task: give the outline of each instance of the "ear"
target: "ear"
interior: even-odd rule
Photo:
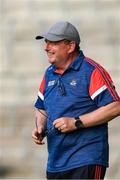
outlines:
[[[74,41],[71,41],[69,45],[69,51],[67,52],[71,53],[75,50],[76,44]]]

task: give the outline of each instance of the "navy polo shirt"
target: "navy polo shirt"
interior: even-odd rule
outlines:
[[[47,121],[47,128],[48,132],[47,136],[48,148],[48,155],[47,172],[57,172],[64,171],[90,164],[98,164],[108,166],[108,152],[109,148],[108,141],[108,130],[107,123],[100,125],[92,127],[82,129],[78,130],[68,133],[61,133],[53,127],[53,121],[61,117],[74,117],[82,115],[86,113],[92,112],[100,107],[108,104],[119,99],[119,97],[116,92],[112,80],[106,70],[94,61],[89,58],[85,57],[81,50],[80,53],[74,60],[66,70],[63,74],[60,74],[56,67],[52,65],[47,69],[44,76],[39,88],[38,97],[36,102],[35,107],[39,109],[44,109],[47,113],[48,118]]]

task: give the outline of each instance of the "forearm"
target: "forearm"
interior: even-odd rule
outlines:
[[[120,101],[116,101],[118,102],[114,102],[100,108],[99,109],[87,114],[81,115],[80,118],[82,121],[85,127],[89,127],[99,125],[103,123],[105,123],[113,119],[118,116],[120,116]]]
[[[35,109],[35,117],[36,123],[36,127],[43,127],[43,129],[46,125],[47,121],[47,115],[45,111],[41,109],[39,110],[40,109]]]
[[[43,134],[45,129],[47,120],[47,116],[45,111],[41,109],[37,110],[39,109],[35,109],[35,123],[36,127],[33,129],[32,133],[32,137],[35,143],[41,145],[45,144],[44,143],[43,138],[44,140],[44,138]]]

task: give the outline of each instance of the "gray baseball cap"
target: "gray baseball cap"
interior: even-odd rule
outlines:
[[[48,31],[43,34],[36,36],[36,40],[39,40],[43,38],[47,39],[47,40],[55,42],[55,41],[59,41],[65,39],[71,41],[75,41],[78,45],[80,42],[80,37],[78,32],[76,28],[70,23],[66,21],[60,21],[62,22],[58,22],[51,27]]]

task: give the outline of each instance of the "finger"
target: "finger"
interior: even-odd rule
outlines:
[[[56,129],[60,130],[58,131],[61,131],[61,128],[60,127]]]
[[[45,144],[44,141],[38,140],[34,140],[35,143],[39,145]]]
[[[66,124],[64,124],[59,128],[62,130],[66,130],[67,127]]]
[[[62,128],[61,133],[65,133],[69,131],[65,129],[63,129]]]
[[[37,133],[38,134],[35,139],[33,136],[33,138],[34,142],[40,144],[41,144],[44,138],[43,139],[42,135]]]
[[[38,139],[38,132],[36,128],[34,130],[33,128],[32,135],[33,140],[34,139]]]
[[[38,127],[38,129],[37,129],[39,134],[41,134],[43,131],[42,127]]]
[[[64,122],[62,121],[57,122],[59,121],[56,122],[52,124],[56,127],[54,128],[58,128],[64,125]]]
[[[37,141],[36,144],[41,145],[45,144],[45,142],[43,141]]]
[[[62,118],[60,118],[55,120],[54,119],[53,125],[55,125],[61,122],[62,120]]]
[[[61,124],[57,123],[59,124],[55,124],[54,127],[58,129],[61,127]]]
[[[33,128],[32,134],[32,138],[35,140],[40,140],[41,142],[42,138],[43,140],[42,133],[39,133],[37,128],[35,128],[34,130]]]

